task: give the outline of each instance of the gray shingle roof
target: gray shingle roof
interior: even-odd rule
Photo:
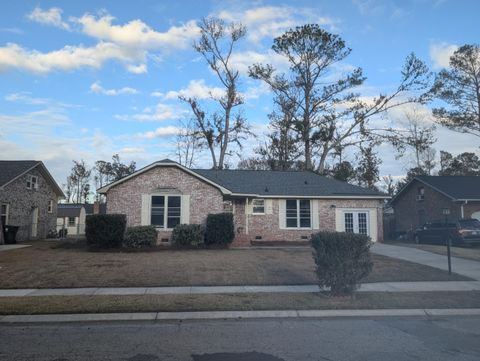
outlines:
[[[386,196],[381,193],[322,176],[312,172],[306,171],[272,171],[250,170],[217,170],[193,169],[194,172],[226,188],[234,193],[247,194],[256,194],[264,196],[370,196]]]
[[[480,176],[418,176],[416,178],[425,183],[455,199],[466,199],[464,200],[480,199]]]
[[[78,217],[80,216],[81,208],[85,205],[81,204],[58,204],[57,207],[57,218],[72,217]]]
[[[0,160],[0,187],[4,185],[30,169],[41,162],[32,160],[18,160],[12,161]]]

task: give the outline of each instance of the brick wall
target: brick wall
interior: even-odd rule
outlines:
[[[447,218],[451,221],[457,220],[461,217],[460,206],[458,203],[453,203],[451,199],[415,179],[409,186],[395,201],[393,205],[395,217],[395,228],[396,232],[409,232],[414,230],[423,223],[439,220],[444,220],[443,209],[450,208],[450,214]],[[424,187],[424,201],[417,201],[418,187]]]
[[[155,167],[128,180],[110,189],[107,194],[107,213],[122,213],[127,215],[127,226],[136,226],[141,224],[141,195],[154,193],[160,189],[164,190],[169,189],[177,191],[181,194],[190,195],[190,224],[205,224],[208,213],[218,213],[223,211],[223,196],[217,188],[175,167]],[[165,239],[169,239],[171,235],[171,231],[158,231],[158,241],[161,242]]]
[[[16,237],[17,241],[23,241],[31,238],[32,220],[32,212],[33,208],[38,207],[38,213],[37,238],[45,238],[49,230],[56,230],[57,200],[57,196],[47,180],[45,179],[40,171],[33,169],[33,170],[9,184],[0,193],[0,203],[5,203],[9,204],[9,211],[8,224],[14,226],[20,227]],[[26,187],[28,175],[38,176],[38,189],[34,190]],[[52,213],[48,213],[48,204],[51,199],[53,203]]]
[[[382,203],[378,200],[351,200],[337,199],[319,200],[318,213],[319,229],[301,229],[297,230],[293,229],[280,229],[279,222],[279,199],[272,199],[272,213],[261,215],[245,214],[245,200],[236,200],[234,204],[234,214],[236,229],[236,236],[233,246],[245,246],[260,236],[262,241],[305,241],[304,237],[310,238],[311,234],[321,230],[330,231],[336,231],[336,208],[373,208],[377,209],[377,241],[383,241],[382,212]],[[246,233],[247,229],[246,222],[248,216],[248,234]]]

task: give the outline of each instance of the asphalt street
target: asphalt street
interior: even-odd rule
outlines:
[[[206,361],[235,361],[366,360],[436,360],[480,360],[480,317],[471,317],[414,318],[410,317],[398,318],[387,317],[366,319],[350,318],[322,319],[269,319],[188,321],[178,322],[112,322],[55,324],[49,323],[27,325],[26,324],[0,325],[0,360],[53,360],[57,361],[74,360],[114,360],[137,361],[175,360]]]

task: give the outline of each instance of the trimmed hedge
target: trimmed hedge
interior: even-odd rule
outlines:
[[[196,247],[203,244],[204,242],[205,233],[203,228],[201,225],[193,224],[177,224],[173,230],[172,235],[172,241],[173,245],[180,246],[194,246]]]
[[[157,232],[155,226],[133,226],[135,227],[130,227],[126,230],[123,243],[125,247],[134,248],[139,248],[143,246],[151,246],[156,244],[157,238]]]
[[[320,232],[312,235],[313,258],[316,264],[316,272],[318,279],[319,287],[330,287],[330,291],[332,295],[340,295],[351,294],[358,287],[360,280],[367,276],[371,272],[373,265],[370,254],[371,241],[369,236],[359,234],[339,232]]]
[[[104,248],[119,247],[123,243],[126,226],[126,216],[123,214],[98,214],[94,215],[88,215],[86,218],[86,226],[85,231],[87,242],[90,245],[98,246]]]
[[[234,222],[232,213],[221,213],[217,214],[209,214],[207,217],[205,235],[205,244],[228,244],[232,242],[235,236],[234,229]]]

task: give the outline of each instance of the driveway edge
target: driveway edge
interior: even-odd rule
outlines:
[[[10,315],[0,316],[0,324],[29,323],[58,323],[81,322],[124,321],[172,321],[195,320],[244,319],[269,318],[297,318],[301,319],[310,318],[335,318],[390,317],[430,317],[453,316],[476,316],[480,315],[480,308],[472,308],[470,309],[384,309],[356,310],[279,310],[257,311],[222,311],[188,312],[160,312],[138,313],[110,313],[88,314],[14,315]]]

